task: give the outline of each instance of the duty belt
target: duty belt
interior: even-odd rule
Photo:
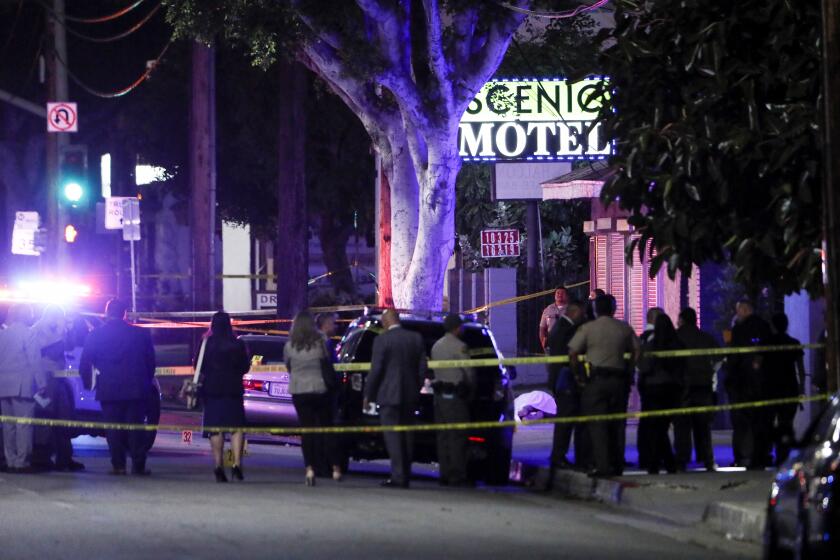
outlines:
[[[626,370],[617,368],[591,367],[591,377],[624,377],[626,374]]]

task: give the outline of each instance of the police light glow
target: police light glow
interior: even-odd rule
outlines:
[[[20,280],[13,288],[0,288],[0,301],[43,304],[69,304],[92,295],[94,291],[90,285],[80,283],[49,280]]]

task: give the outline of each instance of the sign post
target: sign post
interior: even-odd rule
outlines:
[[[15,219],[12,237],[12,254],[20,255],[37,256],[41,254],[40,248],[36,242],[36,237],[39,230],[40,222],[40,217],[37,211],[19,211],[15,213]]]
[[[131,286],[132,312],[136,314],[136,291],[137,287],[136,278],[135,241],[141,240],[140,225],[140,215],[139,200],[135,198],[128,198],[122,201],[122,218],[123,240],[130,242],[130,258],[131,264],[130,268]]]

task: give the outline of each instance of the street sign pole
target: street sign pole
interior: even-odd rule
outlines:
[[[131,287],[131,305],[132,313],[137,313],[136,296],[137,285],[136,280],[136,271],[135,248],[135,242],[132,238],[130,241],[130,257],[131,261],[130,265]]]
[[[123,240],[130,242],[130,273],[132,308],[133,313],[137,312],[136,300],[137,282],[135,250],[135,242],[141,239],[140,224],[140,215],[139,200],[135,198],[127,198],[122,201],[122,220]]]

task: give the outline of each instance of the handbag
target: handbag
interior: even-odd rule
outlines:
[[[330,358],[330,353],[325,343],[324,345],[324,356],[321,360],[320,364],[322,377],[328,393],[333,392],[338,386],[338,381],[335,369],[332,361]]]
[[[203,377],[201,372],[203,364],[207,340],[206,338],[202,340],[197,361],[194,375],[192,379],[184,379],[181,390],[179,395],[181,399],[185,401],[188,410],[194,410],[198,405],[199,395],[203,382]]]

